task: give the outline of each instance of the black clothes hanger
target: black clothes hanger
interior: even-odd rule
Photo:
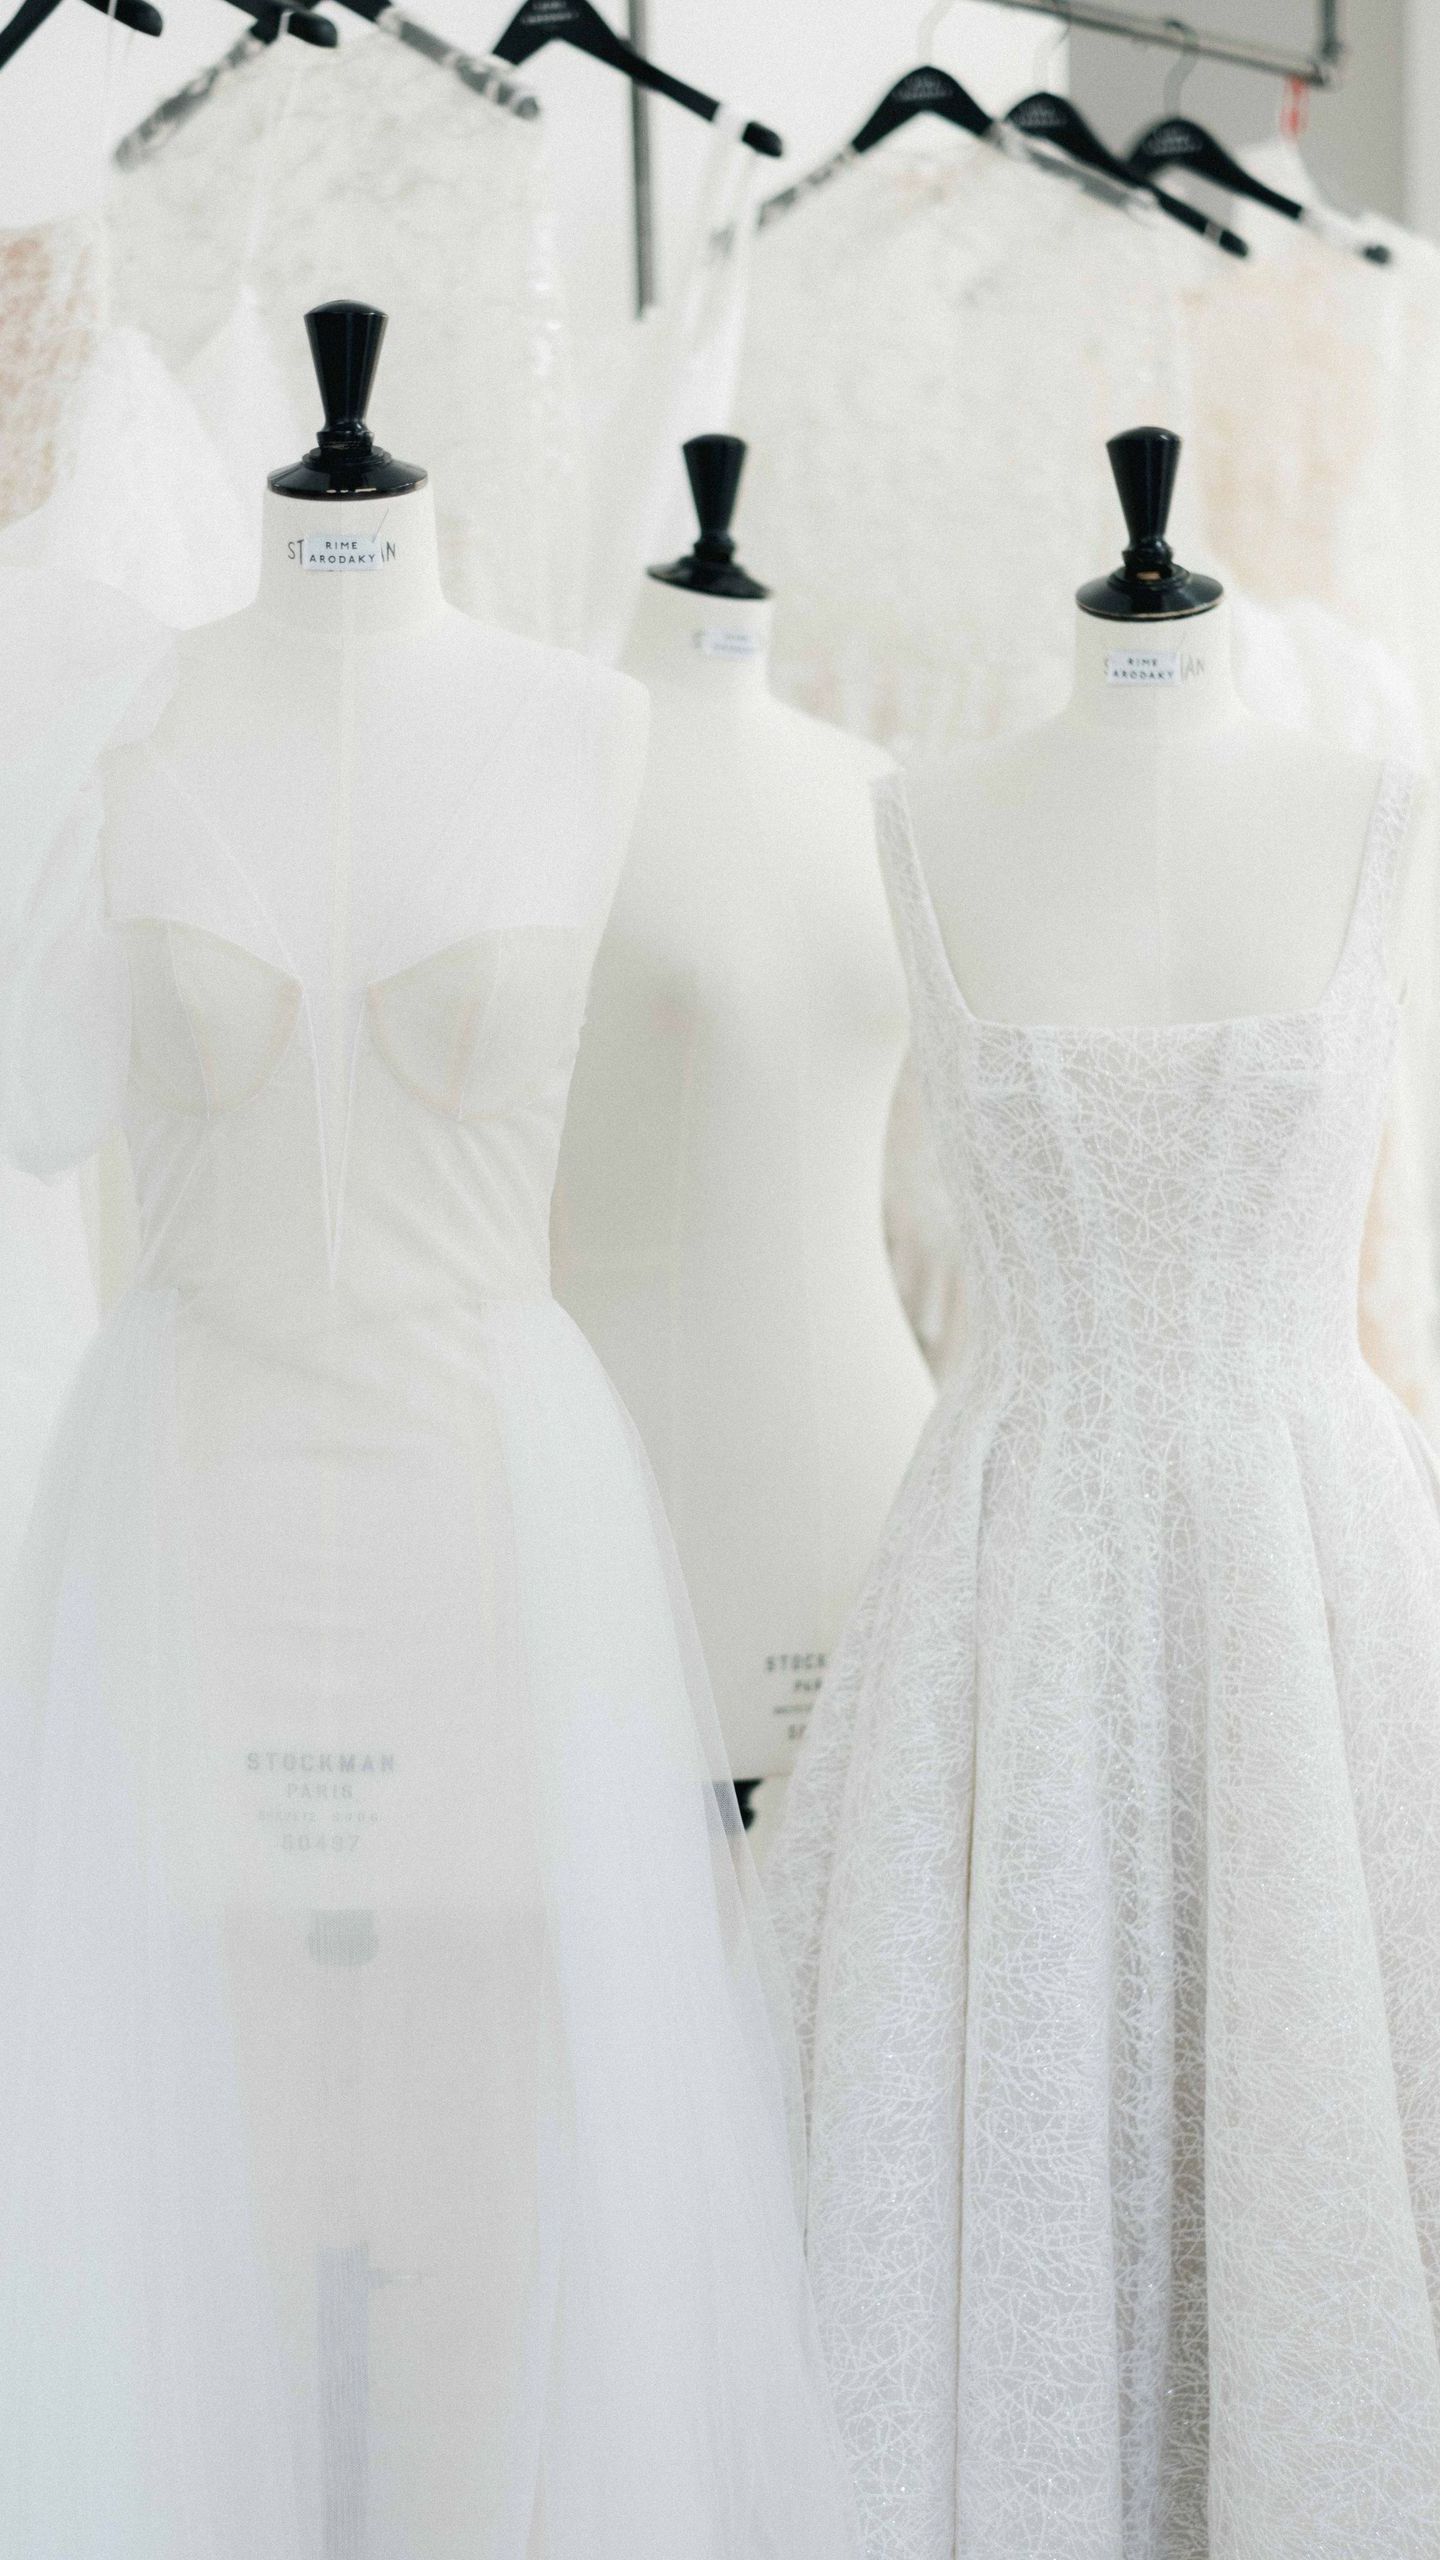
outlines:
[[[920,114],[933,114],[979,137],[992,131],[995,121],[949,72],[926,63],[909,71],[893,84],[851,140],[850,151],[864,154]]]
[[[1139,177],[1146,178],[1167,168],[1183,167],[1235,197],[1255,203],[1284,218],[1299,223],[1307,222],[1308,208],[1301,202],[1269,187],[1234,157],[1214,135],[1190,117],[1169,113],[1143,132],[1131,146],[1126,165]],[[1357,253],[1376,264],[1390,263],[1391,251],[1381,242],[1357,243]]]
[[[667,97],[708,122],[722,113],[721,103],[649,62],[610,28],[589,0],[526,0],[491,48],[492,55],[517,67],[550,42],[562,41],[620,72],[636,85]],[[740,140],[762,156],[781,157],[784,149],[780,136],[766,126],[751,121],[744,126]]]
[[[4,66],[51,15],[59,4],[59,0],[22,0],[22,5],[0,32],[0,69]],[[107,0],[88,0],[88,4],[132,30],[154,36],[163,33],[163,19],[150,0],[114,0],[113,8]]]
[[[1070,99],[1043,88],[1022,98],[1008,112],[1005,121],[1026,136],[1059,149],[1079,164],[1123,188],[1143,187],[1170,217],[1236,256],[1248,256],[1248,246],[1238,234],[1158,186],[1151,176],[1135,171],[1113,154]]]
[[[231,4],[253,19],[257,35],[264,42],[274,42],[282,33],[324,49],[333,49],[339,38],[333,22],[322,15],[301,7],[285,8],[274,5],[274,0],[229,0]]]

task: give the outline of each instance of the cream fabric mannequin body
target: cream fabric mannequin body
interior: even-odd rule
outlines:
[[[768,688],[769,603],[708,597],[646,580],[626,659],[653,691],[651,764],[627,868],[597,967],[561,1157],[554,1235],[557,1292],[593,1341],[638,1421],[666,1500],[717,1694],[732,1768],[745,1779],[789,1768],[833,1638],[871,1553],[932,1393],[888,1273],[878,1209],[884,1124],[906,1030],[903,987],[886,923],[868,785],[886,757],[774,700]]]
[[[944,937],[968,1004],[982,1019],[1098,1025],[1188,1021],[1306,1008],[1321,992],[1343,941],[1377,768],[1369,759],[1254,717],[1233,686],[1228,606],[1210,612],[1175,621],[1125,625],[1077,613],[1074,688],[1064,712],[1040,727],[975,748],[915,776],[916,833]],[[1157,652],[1170,681],[1133,682],[1114,664],[1132,651]],[[1395,900],[1387,944],[1398,985],[1404,898]]]
[[[7,768],[5,855],[23,893],[0,971],[0,1138],[36,1172],[79,1160],[123,1122],[141,1212],[138,1272],[101,1329],[53,1441],[0,1643],[0,2447],[0,2546],[16,2560],[297,2560],[411,2551],[427,2560],[650,2560],[851,2555],[853,2522],[802,2274],[786,2030],[692,1625],[645,1456],[597,1361],[549,1290],[549,1200],[585,997],[639,787],[648,706],[631,678],[452,611],[441,591],[426,487],[376,501],[266,497],[257,605],[162,652],[127,617],[103,652],[64,644],[47,723]],[[110,742],[77,799],[75,725]]]

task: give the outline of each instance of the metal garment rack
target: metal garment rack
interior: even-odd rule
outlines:
[[[1103,33],[1180,52],[1195,60],[1211,59],[1322,88],[1332,86],[1339,77],[1346,49],[1339,28],[1339,0],[1319,0],[1315,45],[1309,53],[1295,53],[1269,47],[1248,36],[1212,34],[1194,28],[1178,15],[1165,16],[1108,5],[1102,0],[997,0],[998,5],[1059,21],[1076,28]]]
[[[630,104],[635,301],[639,317],[658,299],[655,213],[649,93],[631,83]],[[629,42],[643,55],[648,53],[648,0],[627,0],[627,34]]]
[[[1104,0],[997,0],[995,4],[1076,27],[1178,52],[1194,60],[1211,59],[1318,88],[1332,87],[1340,76],[1346,50],[1340,29],[1340,0],[1318,0],[1315,44],[1308,54],[1270,48],[1248,36],[1205,33],[1177,15],[1162,16],[1110,5]],[[649,96],[638,87],[632,87],[630,100],[635,300],[640,315],[658,298],[653,164]],[[627,0],[627,35],[642,54],[648,43],[648,0]]]

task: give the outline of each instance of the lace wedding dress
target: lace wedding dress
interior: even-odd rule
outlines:
[[[1189,409],[1174,260],[1219,255],[1158,215],[1018,155],[952,136],[923,150],[890,144],[849,162],[761,225],[755,244],[734,419],[750,446],[744,501],[745,548],[776,593],[775,682],[791,701],[908,756],[1044,718],[1065,699],[1074,589],[1114,552],[1116,511],[1104,440],[1119,427],[1152,417],[1183,432]]]
[[[106,581],[178,625],[231,609],[245,599],[252,575],[234,498],[188,404],[151,347],[110,321],[104,236],[97,216],[83,215],[0,234],[0,566],[22,563]],[[9,1165],[0,1167],[0,1587],[8,1580],[21,1523],[32,1499],[39,1452],[95,1318],[95,1296],[79,1178],[44,1186]],[[22,683],[33,639],[26,620],[32,585],[13,576],[0,582],[0,658],[10,690]]]
[[[23,2560],[845,2560],[854,2526],[804,2282],[783,2061],[704,1677],[647,1465],[603,1372],[548,1292],[548,1195],[588,977],[621,849],[600,777],[640,714],[629,680],[450,615],[415,649],[421,718],[396,741],[383,659],[276,640],[238,727],[224,625],[182,644],[174,705],[155,639],[111,596],[76,641],[63,595],[34,595],[34,650],[68,669],[64,701],[13,703],[0,922],[0,1126],[10,1152],[37,1170],[73,1161],[123,1118],[141,1197],[142,1266],[93,1346],[50,1453],[5,1633],[0,1701],[0,2548]],[[196,782],[194,741],[248,777],[239,793]],[[97,785],[73,794],[99,734],[111,738]],[[250,713],[274,746],[256,773]],[[236,807],[274,798],[242,834]]]
[[[333,52],[284,43],[246,57],[194,112],[134,136],[111,192],[109,214],[118,306],[166,351],[256,517],[266,472],[310,441],[314,392],[300,314],[312,303],[346,294],[384,307],[391,319],[379,425],[390,448],[427,464],[436,494],[444,585],[456,604],[517,631],[617,653],[641,568],[664,548],[666,517],[684,492],[678,447],[686,435],[712,427],[728,400],[748,249],[747,201],[755,164],[730,116],[712,134],[687,234],[667,261],[665,297],[638,323],[571,314],[558,268],[543,125],[534,96],[510,74],[494,96],[380,34],[348,33]]]
[[[313,303],[347,295],[382,307],[391,317],[378,423],[385,444],[428,468],[435,491],[444,581],[452,602],[522,633],[565,640],[578,636],[585,513],[566,320],[555,261],[541,119],[516,111],[526,92],[493,99],[383,36],[361,31],[330,52],[284,41],[256,54],[115,176],[107,209],[118,311],[159,345],[227,460],[258,549],[259,500],[268,472],[313,441],[315,390],[301,315]]]
[[[776,685],[800,705],[924,762],[1057,710],[1069,687],[1075,588],[1116,552],[1117,520],[1104,439],[1147,417],[1188,436],[1173,531],[1179,555],[1223,571],[1236,597],[1237,679],[1253,710],[1384,756],[1425,749],[1424,671],[1412,634],[1440,584],[1411,564],[1439,551],[1403,537],[1395,510],[1411,487],[1410,523],[1429,525],[1436,502],[1402,458],[1401,422],[1435,415],[1426,369],[1440,363],[1430,249],[1382,271],[1314,234],[1270,217],[1259,259],[1235,261],[1166,219],[1017,154],[948,138],[938,147],[843,156],[778,203],[756,239],[736,420],[752,443],[745,495],[746,547],[776,591]],[[1362,1280],[1367,1351],[1426,1421],[1440,1419],[1440,1359],[1434,1318],[1440,1212],[1430,1206],[1434,1085],[1432,956],[1416,948],[1401,1081],[1373,1204]],[[886,1234],[906,1310],[938,1375],[963,1354],[962,1244],[916,1108],[912,1077],[899,1094],[887,1158]]]
[[[887,876],[909,971],[924,1098],[960,1218],[970,1319],[964,1370],[942,1395],[816,1714],[768,1874],[801,2013],[811,2120],[809,2262],[874,2560],[1434,2560],[1440,2549],[1440,2145],[1440,1528],[1433,1463],[1411,1420],[1358,1354],[1355,1265],[1397,1032],[1383,930],[1410,786],[1393,766],[1381,784],[1345,946],[1325,995],[1305,1012],[1130,1030],[1007,1026],[973,1016],[960,996],[900,801],[883,800]]]

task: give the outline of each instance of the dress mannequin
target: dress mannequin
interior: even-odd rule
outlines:
[[[904,992],[886,924],[868,787],[885,757],[773,699],[767,675],[771,604],[735,563],[727,527],[744,450],[735,439],[710,437],[685,448],[705,532],[691,557],[645,579],[625,662],[652,690],[651,762],[626,871],[597,967],[562,1152],[553,1235],[557,1292],[595,1346],[636,1418],[662,1487],[717,1695],[731,1764],[741,1782],[788,1770],[835,1634],[875,1542],[932,1392],[886,1267],[879,1210],[883,1128],[905,1034]]]
[[[253,608],[181,639],[171,693],[149,735],[114,757],[106,791],[106,903],[127,947],[138,1029],[132,1078],[171,1090],[188,1077],[223,1142],[178,1197],[209,1212],[188,1248],[152,1219],[138,1287],[179,1304],[177,1370],[200,1680],[158,1823],[192,1911],[225,1910],[225,1982],[269,2281],[304,2423],[306,2494],[323,2502],[325,2552],[357,2559],[386,2501],[405,2522],[396,2538],[437,2553],[500,2548],[503,2501],[523,2495],[527,2414],[514,2339],[533,2283],[532,2229],[549,2232],[534,2136],[542,1954],[522,1826],[501,1809],[523,1747],[505,1689],[510,1631],[496,1425],[482,1392],[466,1415],[455,1381],[485,1377],[485,1353],[464,1355],[466,1284],[454,1274],[478,1231],[473,1190],[433,1183],[419,1245],[377,1196],[388,1164],[423,1164],[427,1135],[504,1124],[515,1002],[505,971],[541,941],[523,1017],[542,1034],[597,940],[643,764],[646,704],[628,678],[481,625],[445,601],[426,476],[379,453],[360,424],[383,321],[343,303],[310,316],[329,422],[314,452],[265,491],[261,587]],[[296,1158],[318,1169],[298,1217],[277,1173],[272,1230],[261,1179],[236,1215],[250,1107],[286,1114]],[[491,1186],[495,1287],[529,1306],[545,1275],[511,1227],[528,1193],[498,1138]],[[489,2117],[454,2103],[455,2056],[505,2048]],[[466,1071],[475,1033],[498,1014],[495,1056]],[[447,1350],[426,1311],[460,1296]],[[429,1095],[428,1115],[387,1140],[394,1113]],[[485,2186],[472,2154],[491,2135],[501,2163]],[[420,1670],[420,1652],[448,1634],[447,1672]],[[385,2478],[365,2475],[369,2433],[384,2447]],[[390,1596],[367,1629],[366,1589]],[[434,2398],[443,2363],[455,2404]]]
[[[1176,567],[1161,533],[1178,440],[1141,428],[1109,448],[1133,533],[1122,572],[1082,588],[1075,693],[1058,720],[965,759],[928,799],[923,863],[898,789],[881,786],[881,854],[910,979],[919,1081],[963,1253],[966,1336],[831,1669],[766,1872],[811,2088],[807,2247],[869,2552],[892,2560],[1020,2553],[1427,2552],[1440,2496],[1429,2090],[1406,2050],[1440,1896],[1427,1794],[1440,1779],[1419,1738],[1438,1676],[1419,1667],[1440,1626],[1434,1454],[1364,1356],[1356,1322],[1359,1252],[1398,1044],[1391,909],[1413,777],[1265,728],[1234,702],[1219,588]],[[1364,2482],[1357,2495],[1353,2411],[1364,2400]]]
[[[1317,1001],[1337,960],[1352,902],[1377,769],[1369,759],[1258,719],[1243,706],[1232,677],[1229,610],[1214,580],[1188,578],[1171,563],[1162,535],[1179,440],[1144,428],[1110,447],[1137,548],[1153,542],[1164,552],[1170,586],[1163,608],[1113,614],[1120,587],[1103,580],[1081,590],[1076,622],[1074,687],[1066,709],[1049,723],[963,753],[917,777],[912,795],[917,836],[945,942],[970,1010],[998,1021],[1131,1025],[1305,1009]],[[1405,945],[1404,897],[1390,912],[1391,964]]]

